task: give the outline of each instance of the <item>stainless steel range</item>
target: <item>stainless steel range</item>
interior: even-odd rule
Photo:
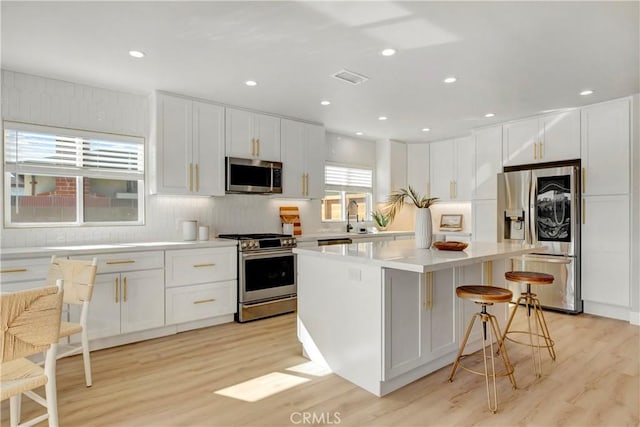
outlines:
[[[297,306],[296,257],[292,250],[296,245],[296,239],[289,235],[265,233],[266,234],[221,234],[217,237],[238,240],[238,311],[235,318],[239,322],[243,322],[295,311]]]

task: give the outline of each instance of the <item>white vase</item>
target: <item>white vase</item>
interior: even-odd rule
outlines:
[[[431,213],[430,208],[416,208],[415,233],[415,242],[416,248],[430,248],[432,241],[432,226]]]

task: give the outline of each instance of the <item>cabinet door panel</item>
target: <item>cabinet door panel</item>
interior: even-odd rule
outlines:
[[[577,159],[580,158],[580,110],[571,111],[542,117],[540,120],[540,129],[544,136],[540,139],[543,143],[539,150],[540,159],[545,162]]]
[[[122,289],[121,296],[121,332],[126,333],[163,326],[164,324],[164,311],[165,307],[164,298],[165,293],[164,288],[164,270],[150,270],[148,271],[141,271],[122,273],[121,284]]]
[[[456,299],[453,269],[450,269],[433,272],[433,283],[430,296],[426,299],[431,301],[431,306],[426,308],[425,319],[426,323],[423,326],[431,332],[427,334],[423,334],[423,340],[426,340],[424,347],[426,349],[425,356],[427,360],[435,359],[457,348],[456,317]]]
[[[308,192],[307,197],[314,199],[318,199],[324,197],[324,160],[326,156],[325,151],[325,129],[323,126],[311,125],[307,125],[307,142],[306,165],[306,170],[308,175],[307,182]]]
[[[231,314],[237,312],[237,286],[236,281],[226,281],[228,282],[212,283],[175,288],[166,289],[166,325],[193,321],[213,317],[226,314]]]
[[[407,147],[407,165],[408,184],[421,194],[423,194],[429,197],[430,191],[429,163],[430,157],[429,144],[409,144]]]
[[[538,118],[509,123],[503,126],[503,164],[507,166],[532,163],[539,161],[537,151],[534,153],[537,149],[536,145],[541,138],[538,131]]]
[[[306,142],[305,137],[305,127],[304,123],[283,119],[281,124],[282,130],[281,139],[283,170],[283,195],[287,197],[304,197],[304,181],[303,176],[306,172],[305,167],[305,157],[304,155]]]
[[[502,126],[481,129],[475,133],[475,186],[474,199],[497,199],[497,174],[502,172]]]
[[[227,108],[225,122],[226,120],[225,133],[226,155],[235,157],[248,158],[256,157],[255,152],[255,145],[251,143],[254,138],[253,123],[253,113],[246,111]]]
[[[158,193],[181,194],[189,194],[189,166],[192,162],[192,110],[191,101],[171,96],[158,95],[158,129],[157,142],[158,146],[157,187]]]
[[[454,199],[457,201],[467,201],[471,200],[473,190],[475,186],[474,168],[475,148],[474,138],[472,136],[455,140],[455,151],[454,158],[455,170]]]
[[[89,305],[89,312],[87,321],[88,327],[88,335],[90,340],[118,335],[120,334],[120,274],[116,273],[109,274],[97,274],[91,301]],[[70,310],[72,321],[79,321],[80,306],[72,306]]]
[[[628,99],[584,108],[582,112],[582,137],[581,146],[582,164],[585,174],[585,179],[583,183],[583,190],[586,195],[623,194],[629,192],[630,125],[629,110],[630,106]]]
[[[258,140],[258,150],[257,157],[264,160],[280,161],[281,157],[281,127],[280,118],[261,114],[254,114],[254,135]]]
[[[629,288],[630,279],[629,240],[629,197],[625,195],[593,196],[583,198],[585,209],[583,213],[584,221],[582,228],[581,255],[581,271],[582,295],[584,300],[627,307],[630,301]]]
[[[194,135],[193,139],[194,163],[193,191],[198,194],[220,196],[225,194],[224,183],[224,108],[216,105],[193,102],[193,123]]]
[[[454,172],[453,169],[454,162],[453,158],[454,154],[454,140],[449,140],[430,144],[430,169],[431,197],[438,197],[443,201],[451,200],[452,184]]]
[[[184,286],[217,281],[235,279],[237,274],[237,251],[235,247],[227,248],[211,248],[195,249],[173,250],[166,251],[166,283],[167,287]]]
[[[497,200],[474,200],[472,204],[473,229],[472,233],[474,241],[497,242]]]

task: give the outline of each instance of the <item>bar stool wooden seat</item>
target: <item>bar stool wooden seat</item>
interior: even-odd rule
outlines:
[[[516,381],[513,374],[514,370],[502,341],[502,336],[499,325],[495,316],[487,311],[487,307],[496,303],[509,303],[514,295],[508,289],[490,286],[478,285],[467,285],[456,288],[456,295],[460,298],[467,299],[481,305],[481,311],[474,314],[467,328],[448,380],[452,382],[458,366],[472,373],[485,376],[488,406],[494,414],[497,410],[496,376],[508,376],[514,388],[516,388]],[[466,345],[477,318],[482,324],[482,354],[484,365],[484,371],[477,371],[464,366],[461,362],[462,358],[480,354],[463,354]],[[505,372],[496,373],[493,344],[494,338],[497,342],[500,356],[504,364]],[[490,380],[492,380],[493,394],[490,390]],[[489,351],[487,351],[487,340],[489,344]],[[486,328],[488,323],[491,328]],[[488,361],[490,359],[490,367]]]
[[[505,278],[509,281],[526,284],[526,291],[521,294],[508,320],[503,337],[503,341],[508,340],[515,343],[531,347],[534,372],[539,378],[542,374],[541,363],[541,349],[546,347],[552,360],[556,360],[556,355],[554,347],[554,342],[551,338],[540,302],[536,294],[531,291],[531,285],[548,285],[552,284],[554,280],[554,276],[546,273],[523,271],[513,271],[505,273]],[[521,304],[526,310],[528,330],[512,330],[511,326],[516,314]],[[519,340],[514,337],[519,334],[523,334],[528,336],[528,343]],[[532,328],[532,312],[533,318],[534,328]],[[539,342],[542,337],[545,343]],[[536,341],[534,344],[534,337]]]

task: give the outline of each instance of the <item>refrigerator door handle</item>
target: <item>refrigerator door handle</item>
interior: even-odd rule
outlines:
[[[529,244],[534,244],[538,243],[535,220],[536,198],[537,188],[537,184],[535,174],[532,173],[530,176],[529,189],[529,211],[528,213],[529,217],[528,224],[529,238],[527,239]]]

